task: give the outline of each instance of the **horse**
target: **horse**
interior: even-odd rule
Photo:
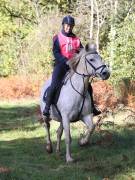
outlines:
[[[60,147],[61,137],[64,131],[65,136],[66,152],[66,162],[73,162],[74,160],[71,155],[71,143],[70,124],[71,122],[82,121],[87,126],[87,130],[85,136],[80,139],[79,144],[82,146],[88,144],[92,133],[95,128],[95,124],[93,122],[93,115],[92,111],[91,98],[88,92],[88,86],[90,77],[98,77],[103,80],[107,80],[110,76],[110,72],[108,67],[103,61],[100,55],[97,51],[95,44],[88,43],[85,47],[81,49],[79,53],[75,55],[72,59],[67,62],[70,68],[68,75],[66,75],[66,79],[64,84],[61,89],[59,97],[56,105],[52,104],[50,111],[50,118],[56,121],[61,122],[57,131],[57,137],[56,152],[59,153],[60,151]],[[50,135],[50,122],[44,121],[44,125],[46,129],[47,135],[47,140],[46,149],[48,153],[52,153],[52,143]],[[40,106],[42,117],[44,120],[43,112],[44,106],[45,108],[45,103],[43,99],[44,93],[51,84],[51,78],[43,86],[40,97]]]

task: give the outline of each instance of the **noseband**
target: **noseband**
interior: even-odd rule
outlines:
[[[100,73],[102,73],[103,70],[104,70],[104,68],[106,68],[106,65],[105,64],[98,67],[96,68],[87,58],[86,56],[90,54],[98,54],[96,51],[95,53],[90,53],[85,56],[85,66],[86,66],[86,69],[89,76],[93,75],[93,74],[89,74],[88,70],[87,70],[87,63],[95,70],[95,74],[94,75],[96,75],[96,72],[97,70],[101,69]],[[86,62],[88,62],[86,63]],[[98,74],[99,74],[99,73]]]
[[[80,75],[84,77],[89,77],[95,75],[100,73],[98,73],[96,73],[97,70],[101,69],[101,71],[100,72],[101,74],[104,69],[105,67],[106,69],[106,65],[105,64],[100,66],[96,68],[87,58],[86,56],[90,54],[99,54],[97,52],[93,52],[88,54],[85,56],[85,65],[87,73],[88,74],[82,74],[78,72],[75,70],[74,69],[75,73],[78,73],[76,74]],[[89,74],[87,66],[87,63],[95,70],[95,74]],[[78,63],[79,63],[79,62],[78,61]]]

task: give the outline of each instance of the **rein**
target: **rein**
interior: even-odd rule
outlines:
[[[86,89],[84,81],[84,78],[87,77],[93,76],[97,73],[93,74],[89,74],[87,66],[87,62],[95,71],[95,72],[100,69],[102,70],[100,72],[101,74],[104,69],[105,67],[106,69],[106,65],[102,65],[96,68],[96,66],[95,68],[91,62],[90,63],[86,56],[85,57],[85,66],[87,73],[88,74],[82,74],[78,72],[74,69],[74,72],[79,75],[82,76],[83,80],[84,90],[83,89],[83,94],[80,93],[74,86],[71,79],[73,77],[70,77],[70,83],[73,89],[81,96],[82,96],[83,100],[81,108],[78,115],[78,119],[80,117],[84,104],[86,96],[85,93]],[[79,58],[79,60],[77,66],[79,64],[80,60]],[[94,53],[90,53],[88,54],[92,54]],[[93,79],[94,78],[92,78],[91,83]],[[95,52],[96,54],[98,53],[96,52]]]
[[[84,104],[86,96],[85,93],[86,89],[85,85],[84,80],[85,77],[83,75],[82,79],[83,77],[83,86],[84,84],[83,88],[84,86],[83,93],[82,95],[76,88],[75,90],[75,86],[74,88],[73,84],[70,76],[70,82],[73,89],[81,96],[82,96],[83,100],[81,108],[78,114],[78,117],[76,118],[79,118],[81,114]]]
[[[94,75],[97,73],[93,74],[89,74],[87,66],[87,62],[95,71],[95,72],[100,69],[102,70],[100,72],[101,74],[104,69],[105,67],[106,69],[106,65],[105,64],[98,67],[97,68],[94,66],[93,65],[87,58],[86,56],[90,54],[97,54],[97,52],[93,53],[90,53],[85,56],[85,66],[87,73],[88,74],[82,74],[78,72],[74,69],[74,71],[75,73],[84,77],[89,77]],[[77,66],[79,64],[80,60],[79,58],[79,60]]]
[[[106,69],[106,65],[105,64],[100,66],[96,68],[95,68],[91,62],[86,58],[86,55],[85,58],[85,64],[87,72],[88,72],[87,67],[86,61],[95,71],[95,72],[100,69],[102,70],[100,72],[101,74],[104,69],[105,67]],[[89,72],[88,74],[90,75]]]

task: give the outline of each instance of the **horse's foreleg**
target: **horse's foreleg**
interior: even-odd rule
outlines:
[[[58,129],[57,130],[57,139],[56,152],[59,153],[60,151],[60,147],[61,137],[63,133],[63,126],[61,122],[60,125]]]
[[[93,116],[91,113],[90,115],[84,116],[82,120],[83,120],[84,124],[85,123],[87,127],[87,131],[84,137],[82,137],[79,141],[79,143],[81,146],[86,145],[89,143],[89,138],[90,140],[91,134],[92,134],[94,129],[95,129],[95,125],[93,123]]]
[[[46,150],[48,153],[52,153],[53,151],[52,144],[50,136],[50,124],[48,121],[47,124],[44,120],[44,126],[46,130],[47,134],[47,140],[46,138],[47,142],[46,146]]]
[[[73,162],[73,158],[71,156],[71,142],[70,127],[70,123],[67,118],[63,118],[63,125],[65,136],[66,150],[66,161],[69,162]]]

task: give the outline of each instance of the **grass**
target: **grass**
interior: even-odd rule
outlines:
[[[111,140],[106,140],[104,136],[98,132],[95,132],[92,139],[94,143],[87,147],[83,148],[79,147],[77,142],[79,135],[84,129],[81,123],[77,123],[71,126],[71,131],[73,139],[72,144],[72,153],[74,158],[78,159],[75,163],[71,164],[67,164],[65,161],[65,149],[64,136],[62,139],[62,154],[63,155],[59,156],[54,153],[50,155],[46,153],[45,148],[45,133],[44,129],[37,121],[38,117],[36,112],[37,110],[38,102],[33,100],[26,101],[6,102],[0,102],[0,180],[70,180],[99,180],[103,179],[124,180],[131,180],[135,179],[135,125],[127,126],[124,122],[119,124],[118,121],[119,117],[117,113],[117,120],[115,117],[115,123],[113,126],[111,123],[107,125],[103,125],[102,129],[109,131],[111,134]],[[51,132],[54,148],[56,143],[56,130],[59,125],[55,122],[51,122]]]

